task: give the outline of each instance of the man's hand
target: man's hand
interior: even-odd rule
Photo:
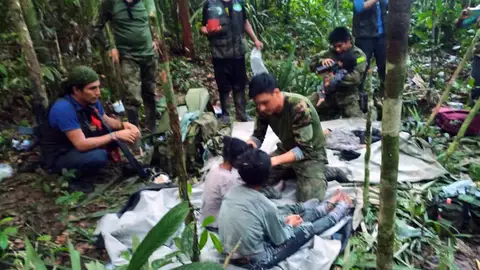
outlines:
[[[158,41],[154,40],[153,43],[153,49],[155,53],[160,54],[160,47]]]
[[[316,107],[318,107],[323,103],[325,99],[324,98],[320,98],[316,104]]]
[[[257,49],[258,50],[262,50],[263,48],[263,43],[258,40],[257,38],[254,42]]]
[[[289,215],[291,216],[287,216],[285,222],[287,225],[291,225],[292,227],[296,227],[302,224],[303,223],[303,219],[298,215]]]
[[[252,148],[257,148],[258,146],[257,145],[253,140],[249,139],[246,143],[252,146],[254,147]]]
[[[123,122],[123,126],[125,130],[130,130],[135,133],[135,134],[137,137],[137,139],[141,137],[141,133],[139,129],[134,125],[128,122]]]
[[[331,66],[336,62],[332,59],[329,58],[325,59],[324,59],[321,64],[323,65],[321,66]]]
[[[137,140],[137,136],[135,131],[128,129],[123,129],[125,130],[116,131],[114,135],[113,135],[115,139],[118,139],[125,142],[132,144]]]
[[[117,49],[115,48],[113,48],[110,52],[110,56],[112,57],[113,63],[119,63],[119,53]]]

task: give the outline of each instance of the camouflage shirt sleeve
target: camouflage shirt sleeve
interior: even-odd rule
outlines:
[[[100,7],[98,19],[95,22],[93,26],[93,32],[92,39],[94,40],[101,46],[108,51],[112,45],[110,44],[109,39],[105,32],[105,26],[108,21],[111,20],[112,16],[113,2],[110,0],[102,0]]]
[[[304,100],[300,100],[293,108],[293,118],[292,129],[296,146],[292,151],[296,154],[297,160],[302,159],[306,155],[310,154],[314,151],[313,138],[314,134],[313,129],[311,110],[315,109],[310,107]],[[301,151],[301,155],[298,154],[299,149]]]
[[[316,68],[321,65],[321,62],[326,59],[329,58],[330,58],[330,51],[326,50],[325,50],[312,56],[310,64],[310,68],[311,72],[315,72]]]
[[[268,122],[265,117],[263,117],[257,114],[257,116],[255,122],[255,128],[251,138],[254,141],[258,148],[260,148],[265,138],[268,127]]]
[[[357,64],[354,70],[346,75],[340,83],[339,81],[339,85],[346,86],[351,86],[360,85],[361,82],[363,78],[363,75],[366,70],[367,63],[366,62],[366,58],[365,54],[361,53],[357,53],[356,55],[357,59]]]

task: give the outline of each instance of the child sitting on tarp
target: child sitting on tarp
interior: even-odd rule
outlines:
[[[323,83],[317,92],[319,99],[316,105],[318,107],[325,99],[328,94],[334,91],[339,83],[343,80],[346,75],[354,70],[357,64],[357,60],[353,53],[349,52],[344,52],[340,57],[338,61],[338,67],[333,69],[328,73],[323,76]]]
[[[298,251],[304,244],[316,234],[320,234],[333,226],[346,215],[352,203],[346,194],[339,192],[331,199],[318,204],[302,215],[292,215],[282,218],[279,210],[272,201],[259,192],[260,188],[268,181],[271,167],[271,160],[269,154],[257,149],[250,149],[237,158],[237,169],[245,184],[237,185],[231,188],[223,200],[219,215],[219,234],[224,247],[223,251],[227,254],[233,252],[231,263],[250,269],[269,269]],[[235,251],[235,247],[240,240],[241,243]]]
[[[202,223],[206,217],[212,216],[215,218],[215,222],[207,226],[211,229],[215,229],[218,228],[217,219],[221,204],[224,197],[231,187],[242,182],[239,175],[233,164],[235,163],[237,157],[251,147],[240,139],[224,136],[223,141],[223,162],[210,169],[205,178],[201,216]]]
[[[233,186],[243,183],[234,164],[235,164],[238,156],[244,153],[247,149],[251,149],[253,147],[242,140],[224,135],[223,140],[223,151],[222,155],[223,159],[222,163],[215,166],[210,169],[205,178],[201,214],[201,221],[210,216],[214,217],[215,221],[207,226],[207,228],[215,232],[218,228],[218,223],[217,221],[218,215],[222,201],[225,195]],[[283,187],[283,181],[280,184],[274,187],[274,188],[280,192]]]

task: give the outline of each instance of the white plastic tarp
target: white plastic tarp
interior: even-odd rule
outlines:
[[[135,234],[141,241],[151,228],[172,208],[180,202],[178,188],[166,188],[159,191],[141,191],[140,200],[133,210],[125,212],[120,218],[115,214],[107,214],[99,220],[95,233],[103,236],[106,249],[113,265],[121,265],[129,262],[121,256],[122,252],[127,251],[132,245],[132,238]],[[280,264],[283,269],[303,269],[308,270],[329,269],[340,252],[340,240],[327,240],[320,237],[328,238],[353,217],[346,217],[335,226],[323,233],[321,237],[317,236],[296,253]],[[342,188],[337,182],[331,182],[327,191],[327,199],[339,188],[348,193],[355,200],[356,208],[353,218],[353,227],[357,227],[361,220],[361,210],[363,201],[361,188]],[[278,205],[295,203],[295,182],[288,181],[282,199],[273,201]],[[210,240],[201,254],[201,261],[213,261],[220,262],[224,257],[218,254]],[[175,250],[174,242],[170,240],[150,257],[150,261],[161,258]],[[192,188],[192,202],[197,208],[201,206],[203,187],[203,182]],[[180,265],[177,263],[166,266],[160,269],[170,269]],[[228,269],[242,269],[231,264]],[[276,267],[272,269],[280,269]]]
[[[398,182],[415,182],[433,179],[448,173],[437,161],[431,149],[426,145],[409,138],[409,134],[402,132],[399,141],[399,159]],[[361,155],[356,159],[349,161],[344,161],[340,160],[333,150],[327,149],[327,155],[329,166],[341,168],[346,174],[349,180],[353,182],[364,182],[364,157],[366,149],[357,150]],[[371,144],[371,154],[369,166],[370,170],[370,183],[380,183],[381,161],[381,140]],[[352,118],[350,119],[341,119],[329,121],[325,121],[321,123],[323,129],[334,129],[338,128],[356,130],[358,129],[365,130],[366,122],[364,119]],[[231,136],[246,140],[253,134],[254,122],[234,123]],[[279,140],[273,131],[269,127],[261,149],[269,153],[274,151]],[[371,125],[380,129],[380,122],[376,122]]]

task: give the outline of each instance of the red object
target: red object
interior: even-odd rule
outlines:
[[[110,155],[112,160],[115,162],[117,162],[121,161],[121,158],[120,151],[119,147],[116,147],[110,151]]]
[[[456,135],[464,121],[469,114],[469,110],[457,109],[446,107],[441,107],[438,111],[436,118],[436,124],[443,130],[452,135]],[[469,136],[473,136],[480,135],[480,114],[477,114],[472,121],[470,125],[465,134],[465,135]]]
[[[452,201],[451,198],[447,198],[446,202],[447,204],[451,204]]]
[[[209,32],[214,31],[215,31],[220,27],[220,23],[219,19],[208,19],[207,24],[207,29]]]

